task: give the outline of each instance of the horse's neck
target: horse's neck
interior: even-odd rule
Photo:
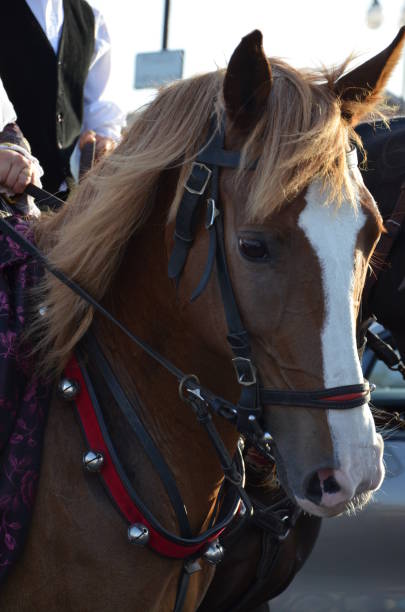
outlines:
[[[136,409],[174,474],[188,511],[192,526],[196,530],[200,529],[212,506],[223,474],[213,448],[205,431],[197,422],[191,408],[179,400],[177,380],[141,351],[115,328],[100,320],[99,336],[107,355],[120,382],[131,400],[138,396],[141,400]],[[207,386],[213,385],[216,390],[220,386],[225,393],[221,374],[222,366],[220,358],[212,354],[204,355],[203,349],[197,346],[192,333],[182,321],[177,302],[175,288],[167,276],[167,258],[164,241],[165,218],[156,212],[143,231],[132,240],[106,304],[125,325],[186,373],[196,372]],[[125,430],[125,425],[117,423],[117,439],[125,437],[126,464],[130,466],[142,464],[142,469],[150,471],[149,477],[140,484],[147,502],[155,502],[148,497],[154,493],[150,482],[157,483],[156,475],[139,455],[139,445]],[[234,453],[237,437],[235,429],[221,420],[217,425],[228,449]],[[159,508],[157,503],[155,510],[159,515]],[[213,371],[218,379],[213,380]]]

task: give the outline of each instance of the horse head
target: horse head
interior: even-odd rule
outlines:
[[[373,107],[401,48],[404,35],[402,31],[387,50],[348,74],[318,84],[313,75],[300,74],[276,60],[268,61],[262,49],[260,32],[255,32],[244,38],[232,57],[224,77],[223,94],[226,127],[225,149],[242,151],[246,170],[225,169],[221,172],[219,197],[223,207],[226,253],[231,281],[240,313],[251,341],[253,357],[263,388],[302,390],[325,389],[358,384],[363,381],[356,343],[356,323],[361,293],[369,260],[381,232],[382,222],[372,196],[365,187],[357,165],[350,162],[350,140],[353,136],[352,127]],[[365,503],[373,490],[379,487],[384,476],[382,438],[377,435],[368,402],[346,410],[287,406],[264,406],[264,423],[274,439],[280,481],[301,507],[318,516],[333,515]],[[217,353],[230,353],[223,340],[227,332],[223,313],[215,306],[222,300],[217,284],[212,281],[200,299],[200,305],[185,307],[195,326],[195,333]],[[203,269],[207,248],[206,238],[199,232],[183,276],[178,298],[185,304]]]

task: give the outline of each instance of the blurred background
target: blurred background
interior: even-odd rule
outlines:
[[[377,53],[390,43],[405,20],[405,0],[203,0],[90,0],[92,4],[102,12],[108,24],[113,46],[113,77],[111,85],[114,89],[114,94],[125,111],[132,112],[151,99],[156,90],[152,88],[134,89],[136,56],[148,52],[160,52],[165,45],[170,50],[181,50],[183,58],[182,76],[187,77],[194,74],[213,70],[217,67],[225,67],[235,47],[243,36],[257,28],[263,32],[265,50],[268,55],[282,57],[296,67],[340,64],[351,52],[357,55],[354,65]],[[399,99],[405,97],[405,58],[403,58],[391,79],[388,89]]]

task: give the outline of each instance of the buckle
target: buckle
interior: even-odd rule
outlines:
[[[205,227],[208,230],[214,225],[216,217],[220,214],[220,212],[217,208],[215,204],[215,200],[212,198],[208,198],[207,201],[207,211]]]
[[[197,376],[193,374],[189,374],[184,376],[180,381],[178,390],[181,401],[187,402],[191,401],[189,397],[186,393],[190,394],[195,397],[204,402],[204,399],[201,395],[200,386],[199,388],[200,382]],[[191,383],[190,387],[188,385]]]
[[[204,164],[197,162],[193,162],[192,169],[188,178],[184,186],[185,188],[190,194],[201,195],[204,193],[209,181],[211,177],[212,171],[209,167]],[[197,178],[193,176],[193,172],[196,167],[200,171],[206,172],[206,176],[204,179],[203,185],[198,189],[193,187],[189,185],[189,181],[193,179],[197,183],[199,182]]]
[[[244,386],[250,386],[256,384],[256,369],[252,362],[249,358],[240,357],[232,358],[232,362],[237,375],[238,383]]]

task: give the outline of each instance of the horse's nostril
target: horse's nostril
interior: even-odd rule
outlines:
[[[322,495],[322,490],[320,480],[317,472],[315,472],[308,481],[306,489],[306,495],[309,500],[319,505],[321,501]]]
[[[323,494],[327,494],[332,495],[340,492],[341,488],[331,470],[319,470],[312,475],[307,481],[306,494],[307,498],[318,505],[321,504]]]
[[[340,487],[334,476],[329,476],[328,478],[324,480],[323,485],[323,489],[325,493],[334,494],[332,493],[337,493],[340,491]]]

